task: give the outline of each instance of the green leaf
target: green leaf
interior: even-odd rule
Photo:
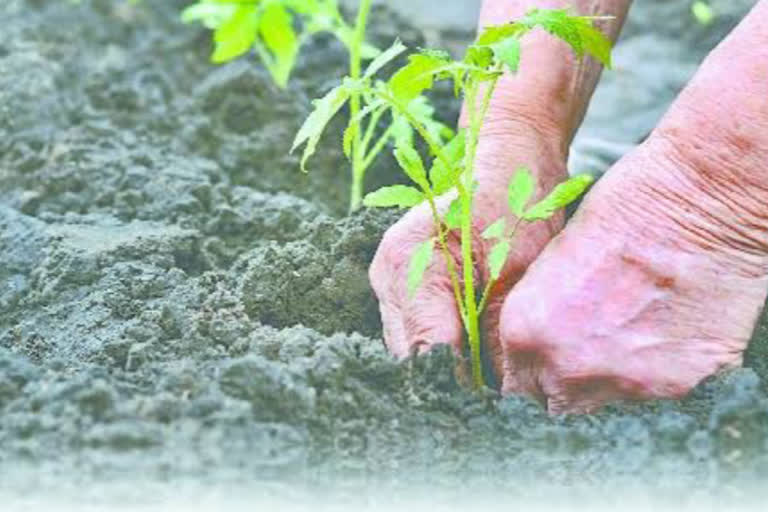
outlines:
[[[499,278],[502,270],[507,260],[511,247],[509,240],[500,240],[491,250],[488,258],[488,262],[491,280],[495,281]]]
[[[456,185],[460,177],[465,154],[466,144],[465,130],[460,130],[442,149],[442,153],[451,165],[447,167],[442,158],[435,158],[432,168],[430,169],[429,176],[433,192],[436,196],[441,195],[448,191]]]
[[[496,59],[505,64],[513,74],[518,72],[521,55],[521,44],[518,38],[508,38],[493,45],[492,47]]]
[[[424,194],[416,188],[403,185],[393,185],[395,186],[384,187],[374,192],[367,194],[363,201],[364,206],[372,208],[383,208],[394,207],[407,208],[415,206],[426,200]]]
[[[214,33],[215,49],[211,58],[214,63],[222,63],[238,57],[246,53],[253,47],[257,36],[259,19],[254,5],[242,5],[237,7],[232,16],[218,27]]]
[[[343,143],[342,145],[344,154],[347,158],[351,160],[352,156],[353,147],[353,143],[357,134],[359,130],[359,123],[350,122],[344,131],[343,138]]]
[[[490,46],[511,38],[517,39],[529,30],[527,26],[520,23],[514,22],[502,25],[494,25],[486,27],[479,36],[475,44],[479,46]]]
[[[300,45],[299,40],[293,28],[293,17],[283,6],[277,3],[269,3],[262,13],[259,25],[259,30],[263,43],[271,55],[270,59],[266,60],[266,64],[276,83],[282,88],[286,86],[297,57]]]
[[[406,51],[408,49],[398,38],[390,48],[379,54],[369,65],[364,75],[365,78],[371,78],[386,65]]]
[[[429,190],[430,188],[427,178],[427,174],[421,157],[416,149],[409,145],[404,145],[396,148],[395,152],[395,156],[399,164],[411,180],[417,184],[425,190]]]
[[[443,221],[448,229],[459,229],[461,226],[461,215],[462,213],[461,202],[459,198],[453,200],[444,216]]]
[[[408,113],[413,120],[424,128],[436,142],[453,137],[453,131],[447,126],[434,118],[435,109],[424,96],[416,96],[407,106]],[[409,119],[405,116],[394,110],[392,111],[393,119],[391,127],[392,133],[392,137],[395,141],[397,146],[404,145],[413,145],[415,131]]]
[[[528,203],[533,195],[535,187],[534,179],[530,171],[526,168],[520,168],[513,177],[510,183],[508,193],[508,199],[510,210],[518,217],[522,217]]]
[[[451,62],[431,54],[416,54],[409,57],[409,63],[400,69],[389,81],[390,90],[395,98],[403,103],[408,104],[424,91],[431,88],[434,82],[434,73]]]
[[[578,199],[594,181],[593,176],[586,174],[582,174],[573,177],[563,183],[556,186],[549,195],[526,211],[523,217],[526,221],[546,220],[550,218],[559,210]]]
[[[492,224],[482,233],[482,237],[486,239],[500,239],[504,238],[506,229],[506,219],[502,217]]]
[[[424,96],[420,95],[413,99],[407,106],[407,110],[411,117],[421,124],[435,141],[441,141],[444,139],[449,139],[454,136],[453,130],[441,122],[435,119],[435,108],[430,104],[428,99]]]
[[[414,130],[406,117],[392,110],[392,115],[393,117],[391,127],[392,133],[392,137],[395,142],[395,146],[401,146],[412,145],[415,143],[414,138]]]
[[[540,27],[570,45],[578,57],[588,54],[609,68],[611,67],[611,53],[612,43],[604,34],[594,27],[592,18],[571,15],[567,9],[534,9],[527,13],[520,23],[530,28]]]
[[[431,264],[434,246],[434,240],[430,239],[417,247],[411,258],[408,271],[408,289],[409,297],[412,298],[418,290],[421,285],[425,273]]]
[[[301,165],[302,170],[306,171],[306,163],[311,156],[315,153],[318,142],[326,126],[346,102],[350,97],[350,89],[344,85],[333,89],[324,97],[313,102],[315,109],[309,116],[304,123],[297,134],[290,152],[294,152],[302,144],[306,143],[306,147],[302,156]]]
[[[465,62],[470,65],[485,69],[489,68],[493,63],[494,54],[490,47],[473,45],[468,48],[465,58]]]

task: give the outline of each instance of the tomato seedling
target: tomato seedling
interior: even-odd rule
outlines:
[[[417,292],[438,248],[446,262],[456,301],[468,337],[474,386],[483,387],[479,318],[487,304],[490,291],[500,275],[513,246],[516,233],[522,224],[546,220],[578,198],[594,180],[589,174],[576,176],[555,187],[545,198],[531,205],[536,184],[532,174],[525,168],[519,169],[509,184],[509,207],[516,220],[511,226],[503,217],[489,226],[482,236],[493,244],[487,263],[489,279],[483,288],[476,290],[473,254],[473,197],[475,189],[475,159],[480,135],[496,85],[505,72],[516,73],[520,63],[522,37],[538,27],[567,43],[579,58],[589,55],[607,66],[611,64],[611,42],[592,24],[596,17],[574,16],[567,10],[535,9],[518,21],[486,28],[461,60],[454,60],[447,52],[423,50],[410,56],[409,61],[386,82],[373,82],[370,78],[384,65],[405,51],[405,47],[397,42],[373,61],[361,78],[350,76],[338,87],[316,102],[316,108],[297,135],[295,147],[306,142],[305,157],[312,154],[325,126],[345,102],[356,96],[365,98],[367,106],[351,119],[345,139],[347,145],[352,134],[357,134],[362,120],[389,112],[397,121],[403,121],[425,141],[433,159],[429,171],[410,137],[397,137],[395,155],[400,167],[415,186],[397,185],[383,188],[365,196],[364,205],[370,207],[412,207],[427,203],[434,222],[435,236],[419,245],[413,253],[408,270],[407,285],[411,298]],[[457,94],[463,95],[467,111],[468,126],[444,143],[435,127],[413,113],[412,103],[439,80],[452,80]],[[448,233],[454,230],[460,232],[461,250],[461,273],[448,248]],[[444,214],[437,209],[437,197],[452,193],[456,197]]]
[[[199,21],[214,31],[215,48],[212,57],[214,63],[224,63],[255,50],[277,84],[281,87],[286,86],[303,42],[309,37],[320,32],[333,33],[349,50],[349,78],[352,82],[371,81],[382,66],[389,62],[395,50],[384,54],[374,46],[366,42],[366,28],[372,4],[372,0],[361,0],[354,25],[348,24],[340,12],[337,0],[200,0],[183,11],[182,20],[187,23]],[[371,108],[372,97],[363,93],[362,88],[336,89],[316,104],[320,114],[313,114],[313,121],[328,114],[331,118],[348,102],[351,117],[354,121],[345,135],[344,144],[345,153],[351,162],[350,211],[357,210],[362,204],[366,171],[390,142],[411,137],[410,123],[395,115],[380,137],[376,132],[383,115],[381,109]],[[409,107],[410,113],[430,128],[439,139],[452,136],[451,129],[433,120],[434,110],[424,97],[414,98]],[[294,147],[303,143],[309,143],[301,161],[302,170],[306,170],[307,159],[314,153],[318,140],[312,138],[303,138],[303,132]],[[363,62],[374,60],[363,73]],[[405,51],[404,46],[394,57]]]

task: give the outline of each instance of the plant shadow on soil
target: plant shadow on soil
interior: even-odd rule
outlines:
[[[518,397],[488,400],[463,391],[452,376],[453,359],[447,350],[398,364],[382,347],[377,307],[368,285],[366,270],[381,236],[397,214],[367,211],[345,218],[346,166],[338,141],[328,141],[305,176],[287,149],[313,98],[329,88],[345,67],[345,51],[330,38],[316,37],[301,58],[294,82],[282,92],[250,58],[216,68],[208,65],[209,35],[176,22],[181,2],[148,1],[138,8],[117,1],[95,0],[76,6],[52,0],[4,0],[0,13],[6,21],[0,44],[0,480],[6,489],[55,488],[129,478],[164,481],[184,478],[199,482],[289,481],[312,487],[344,479],[346,487],[450,486],[474,481],[519,496],[539,492],[544,479],[550,487],[599,484],[606,488],[657,484],[672,495],[695,486],[703,492],[758,479],[768,466],[768,394],[768,324],[763,320],[747,357],[747,368],[704,383],[686,401],[612,407],[592,417],[548,418],[538,405]],[[374,15],[373,40],[383,46],[399,35],[411,47],[425,44],[421,34],[382,8]],[[386,157],[371,173],[370,186],[392,182],[394,162]],[[456,117],[457,105],[447,90],[436,99],[448,122]]]

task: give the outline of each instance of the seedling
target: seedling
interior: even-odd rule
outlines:
[[[374,60],[362,78],[349,77],[342,84],[316,103],[316,108],[297,136],[296,145],[306,143],[305,157],[313,152],[324,127],[345,102],[356,95],[366,99],[367,107],[351,119],[345,139],[349,142],[349,133],[358,133],[362,119],[390,111],[395,119],[405,120],[426,143],[433,159],[428,171],[421,156],[409,138],[397,138],[395,154],[399,165],[415,186],[397,185],[383,188],[366,196],[364,206],[410,208],[426,203],[434,221],[435,236],[421,243],[415,250],[410,261],[406,285],[412,298],[416,294],[433,260],[436,247],[442,254],[449,272],[456,301],[468,337],[474,386],[483,387],[479,319],[487,305],[491,290],[500,276],[521,224],[546,220],[578,198],[594,180],[588,175],[576,176],[557,186],[542,200],[532,203],[536,183],[530,171],[522,167],[509,183],[509,209],[517,220],[510,226],[503,216],[487,228],[482,236],[493,244],[488,261],[488,281],[483,288],[476,289],[473,254],[473,199],[475,188],[475,159],[479,138],[497,82],[504,72],[516,73],[520,63],[522,37],[538,27],[569,44],[579,58],[588,55],[610,67],[611,42],[592,24],[596,17],[573,16],[566,10],[549,10],[537,9],[515,22],[486,28],[461,60],[453,60],[445,51],[423,50],[410,56],[409,61],[386,83],[372,83],[370,77],[385,64],[405,51],[398,42]],[[413,114],[410,105],[439,80],[452,80],[457,94],[463,94],[467,110],[468,125],[445,144],[431,126]],[[462,269],[460,273],[448,247],[448,234],[454,229],[460,232]],[[454,198],[445,214],[438,211],[437,198],[451,193]]]
[[[384,54],[366,41],[365,33],[372,2],[368,0],[361,0],[354,26],[348,24],[342,16],[336,0],[200,0],[182,12],[182,20],[187,23],[199,21],[214,31],[215,48],[211,58],[214,63],[223,63],[255,50],[277,84],[282,88],[287,85],[302,43],[309,37],[320,32],[332,33],[347,46],[350,55],[349,68],[349,81],[356,83],[363,81],[372,86],[375,74],[387,63],[406,49],[400,45]],[[313,115],[313,122],[327,118],[326,123],[348,102],[352,122],[344,137],[344,150],[352,165],[352,181],[350,191],[350,211],[357,210],[362,204],[365,174],[379,154],[393,141],[412,138],[411,125],[400,116],[394,116],[382,136],[376,133],[384,112],[377,103],[371,105],[372,96],[358,86],[334,90],[316,104],[319,113]],[[450,129],[433,120],[434,110],[423,97],[417,97],[409,105],[409,113],[432,130],[439,140],[453,135]],[[309,143],[300,164],[305,171],[308,158],[314,153],[318,140],[313,137],[304,138],[305,129],[294,146]],[[363,74],[363,61],[373,61]]]

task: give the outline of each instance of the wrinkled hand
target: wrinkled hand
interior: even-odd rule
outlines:
[[[713,169],[721,178],[722,189],[697,177],[702,168],[684,163],[692,151],[681,152],[680,148],[697,147],[684,141],[691,133],[670,141],[658,135],[623,159],[599,182],[564,231],[550,243],[507,298],[501,311],[501,384],[503,393],[520,393],[539,398],[552,414],[591,412],[613,401],[681,398],[704,379],[720,371],[739,366],[765,299],[768,280],[768,248],[756,229],[762,221],[745,221],[756,208],[739,213],[734,205],[749,205],[755,202],[735,181],[728,183],[727,173],[721,166]]]

